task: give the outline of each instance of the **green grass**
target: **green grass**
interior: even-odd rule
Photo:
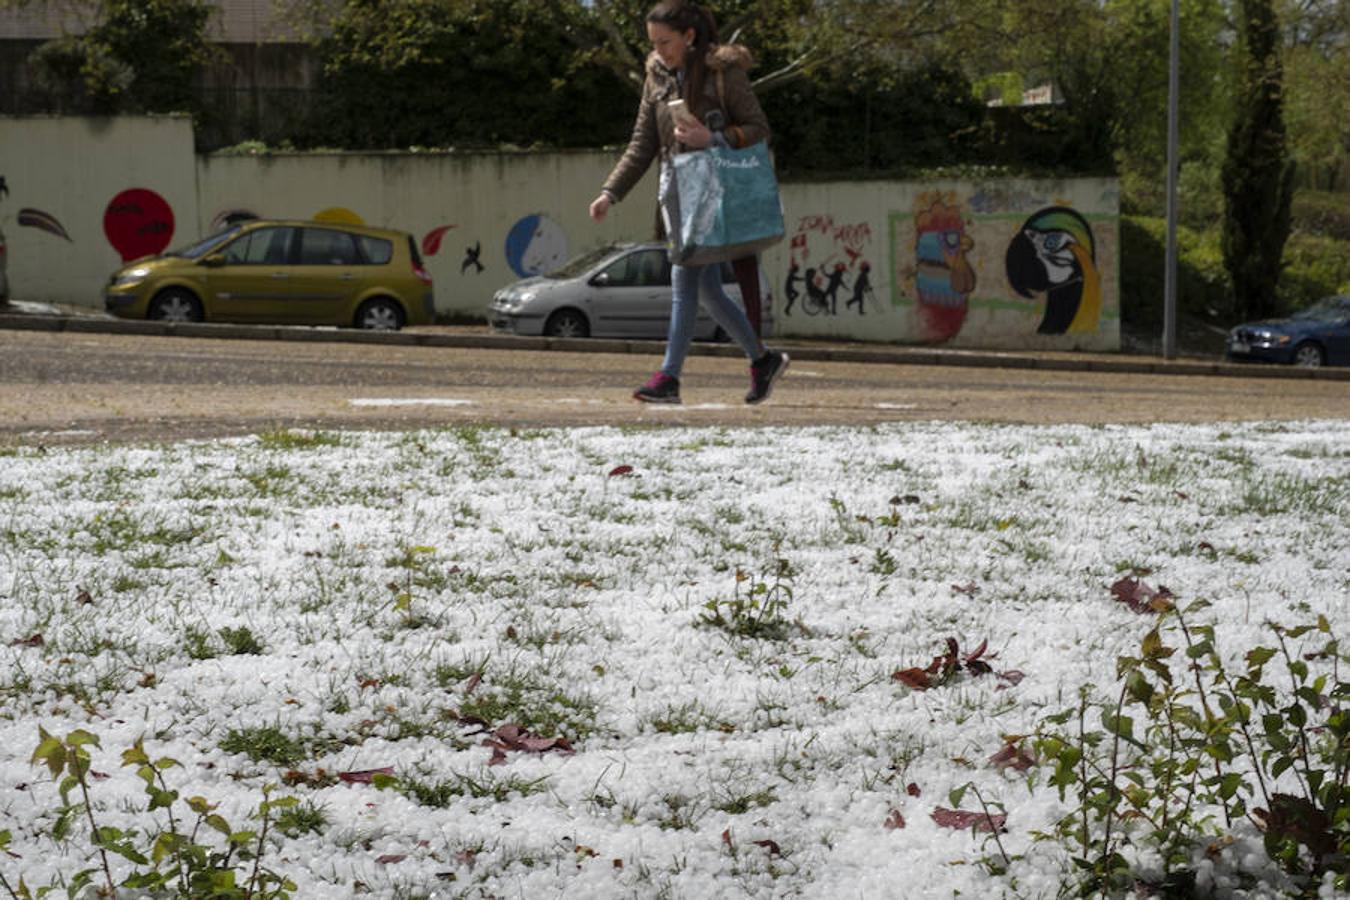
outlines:
[[[266,761],[282,766],[295,766],[306,758],[304,747],[300,741],[288,735],[276,726],[262,726],[230,730],[218,746],[223,752],[244,754],[254,762]]]

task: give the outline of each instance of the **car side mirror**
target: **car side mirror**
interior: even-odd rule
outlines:
[[[210,268],[218,268],[226,265],[226,260],[224,256],[219,254],[211,254],[202,259],[201,265]]]
[[[591,278],[591,284],[595,286],[608,286],[611,282],[611,275],[607,272],[602,272]]]

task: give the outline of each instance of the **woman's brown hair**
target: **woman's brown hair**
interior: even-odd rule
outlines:
[[[693,112],[701,118],[709,101],[703,97],[707,74],[706,54],[718,43],[717,25],[711,11],[695,3],[684,0],[664,0],[651,8],[646,17],[647,22],[663,25],[682,34],[692,29],[695,33],[694,41],[690,46],[686,60],[686,79],[684,97]]]

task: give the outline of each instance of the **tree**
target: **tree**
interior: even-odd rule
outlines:
[[[1228,135],[1227,155],[1221,172],[1225,199],[1221,244],[1224,262],[1234,285],[1236,312],[1244,318],[1265,318],[1278,313],[1276,292],[1284,246],[1290,232],[1291,208],[1295,167],[1288,157],[1282,107],[1281,33],[1271,0],[1239,0],[1239,82],[1236,116]]]
[[[94,22],[83,34],[64,36],[41,46],[33,58],[36,80],[60,111],[108,114],[120,112],[201,112],[202,106],[196,87],[201,71],[219,53],[207,39],[206,29],[215,7],[204,0],[102,0],[96,6]]]
[[[1350,108],[1350,4],[1333,0],[1284,0],[1280,13],[1285,32],[1284,79],[1284,113],[1288,127],[1290,152],[1311,187],[1333,191],[1338,189],[1338,176],[1350,154],[1350,126],[1343,111]]]
[[[410,146],[496,146],[502,144],[597,145],[622,139],[628,125],[612,115],[616,100],[629,103],[622,86],[606,69],[577,63],[574,44],[566,37],[575,4],[548,0],[346,0],[333,11],[328,34],[317,43],[323,66],[320,95],[325,97],[307,142],[366,148]]]

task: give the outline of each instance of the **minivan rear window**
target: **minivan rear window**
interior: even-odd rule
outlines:
[[[366,263],[374,265],[384,265],[389,263],[392,257],[392,243],[387,240],[365,235],[357,235],[357,240],[360,246],[362,255]]]

